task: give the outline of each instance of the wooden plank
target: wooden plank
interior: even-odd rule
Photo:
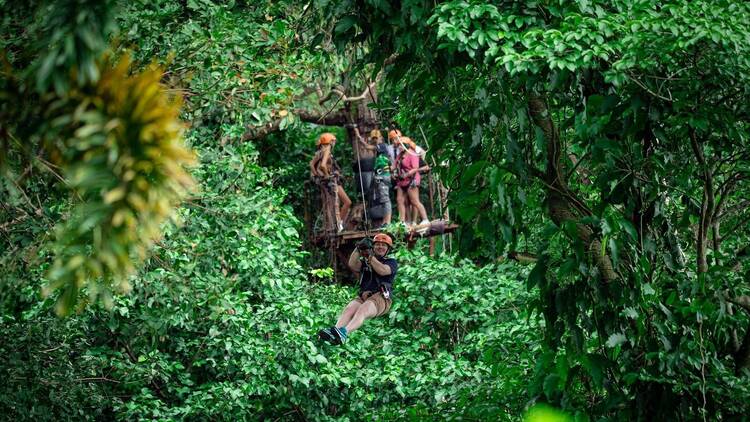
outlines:
[[[444,220],[434,220],[427,224],[413,226],[403,237],[405,241],[412,242],[419,238],[426,238],[441,235],[455,231],[459,226]],[[329,235],[321,234],[313,238],[313,243],[319,246],[327,244],[327,241],[342,243],[351,243],[372,235],[378,233],[383,232],[383,229],[374,229],[369,231],[345,231]]]

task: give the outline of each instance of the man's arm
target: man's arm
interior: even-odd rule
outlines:
[[[360,261],[360,256],[359,252],[357,248],[355,248],[352,252],[349,258],[348,265],[350,269],[354,272],[360,272],[361,270],[362,264]]]
[[[373,145],[371,145],[365,142],[363,138],[359,137],[360,138],[357,138],[359,145],[366,150],[375,151],[377,150],[377,147]]]
[[[373,255],[371,255],[369,261],[371,268],[379,275],[383,276],[390,275],[392,271],[391,267],[381,262]]]
[[[430,170],[430,166],[420,157],[417,171],[420,173],[425,173],[429,171]]]

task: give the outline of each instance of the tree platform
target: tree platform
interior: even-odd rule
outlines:
[[[411,226],[403,233],[403,239],[407,244],[411,248],[417,239],[437,236],[454,232],[459,226],[446,220],[433,220],[428,223]],[[381,227],[367,231],[361,230],[346,230],[336,233],[322,233],[313,237],[313,244],[320,247],[331,246],[333,245],[338,246],[345,244],[354,244],[364,238],[384,231]],[[392,233],[387,234],[394,236]]]

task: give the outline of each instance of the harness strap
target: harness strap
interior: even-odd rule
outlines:
[[[363,296],[367,291],[362,291],[362,283],[364,276],[364,269],[367,268],[370,273],[370,281],[372,281],[374,276],[374,270],[367,264],[363,261],[361,270],[359,283],[360,291],[358,295],[363,301],[366,300]],[[387,286],[376,276],[377,286],[377,290],[372,292],[370,296],[374,295],[378,292],[382,292],[384,299],[390,299],[390,292]]]

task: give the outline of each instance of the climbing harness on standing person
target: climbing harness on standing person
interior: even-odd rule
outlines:
[[[324,211],[324,219],[327,220],[326,226],[326,230],[331,230],[335,232],[339,232],[343,230],[343,221],[346,217],[348,213],[350,202],[348,197],[339,184],[340,168],[336,160],[332,154],[332,148],[336,141],[336,137],[331,133],[322,133],[317,142],[318,151],[310,164],[311,175],[316,184],[320,185]],[[343,201],[343,208],[339,210],[339,200]]]

